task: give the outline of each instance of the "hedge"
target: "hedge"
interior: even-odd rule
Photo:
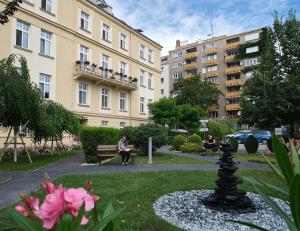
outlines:
[[[85,157],[87,163],[94,163],[98,161],[97,156],[97,151],[96,149],[97,145],[117,145],[118,142],[121,136],[121,132],[119,129],[111,128],[88,127],[87,127],[83,127],[80,131],[80,140],[82,144]]]

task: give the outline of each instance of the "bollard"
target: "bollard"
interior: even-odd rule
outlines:
[[[153,163],[152,160],[152,137],[149,137],[148,142],[148,164],[152,164]]]

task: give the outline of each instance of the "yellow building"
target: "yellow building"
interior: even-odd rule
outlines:
[[[6,25],[0,25],[0,59],[4,58],[13,53],[22,55],[27,59],[32,81],[38,85],[46,99],[50,99],[62,104],[68,109],[82,116],[82,123],[93,126],[123,127],[148,122],[148,103],[160,98],[160,66],[161,46],[155,42],[113,15],[111,7],[103,0],[24,0],[20,8]],[[0,0],[0,11],[4,8],[9,1]]]

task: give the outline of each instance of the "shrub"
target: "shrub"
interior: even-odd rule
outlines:
[[[150,123],[146,124],[144,124],[137,127],[128,127],[124,128],[123,133],[129,140],[129,143],[134,145],[142,150],[144,154],[148,154],[148,138],[152,136],[152,145],[153,151],[162,146],[163,145],[167,144],[168,138],[167,130],[164,127]]]
[[[233,137],[230,137],[229,141],[231,144],[233,148],[233,152],[237,153],[238,149],[238,144],[239,146],[237,139]]]
[[[251,135],[245,140],[244,145],[245,147],[247,152],[250,153],[256,153],[258,149],[259,144],[256,138],[252,135]]]
[[[187,142],[180,146],[180,151],[184,152],[185,153],[195,153],[199,152],[199,146],[200,148],[199,144],[193,143],[191,143]]]
[[[173,146],[175,150],[179,150],[181,145],[183,145],[186,141],[186,137],[185,137],[181,135],[178,135],[174,137],[172,143]]]
[[[187,142],[196,144],[200,145],[202,142],[202,140],[200,136],[195,134],[194,134],[190,136],[189,136],[187,140]]]
[[[80,130],[80,138],[85,156],[86,162],[89,163],[97,162],[97,151],[96,149],[97,145],[117,145],[121,135],[120,129],[110,128],[89,127],[85,127]]]
[[[222,140],[222,137],[226,135],[226,134],[230,134],[234,132],[235,130],[235,124],[232,122],[227,120],[219,121],[210,120],[208,123],[208,125],[209,133],[217,140]]]

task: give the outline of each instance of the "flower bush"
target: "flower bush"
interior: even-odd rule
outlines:
[[[58,230],[62,231],[66,230],[70,231],[87,230],[99,231],[102,230],[113,230],[113,226],[112,221],[125,209],[114,210],[111,203],[105,209],[103,217],[102,218],[97,210],[96,205],[100,200],[99,196],[90,194],[92,182],[88,181],[85,188],[66,188],[61,185],[55,185],[51,182],[48,182],[48,176],[44,182],[41,183],[41,187],[46,193],[44,201],[41,204],[39,197],[35,196],[21,195],[22,204],[15,205],[15,209],[7,206],[6,210],[13,220],[18,224],[20,229],[37,231],[48,230]],[[92,216],[94,218],[90,221]],[[90,226],[89,223],[93,223]]]

